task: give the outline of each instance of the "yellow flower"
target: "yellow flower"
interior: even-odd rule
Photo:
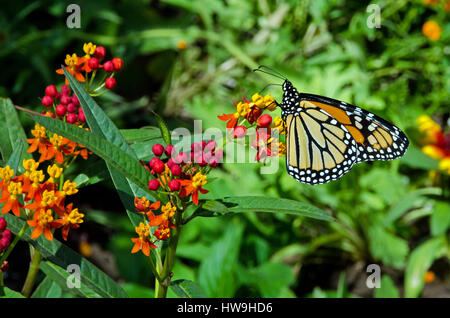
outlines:
[[[72,210],[71,211],[67,217],[67,219],[68,223],[73,224],[79,224],[83,223],[83,219],[84,215],[85,214],[79,213],[78,208],[76,208]]]
[[[422,33],[430,39],[430,40],[435,41],[436,41],[440,38],[442,31],[438,24],[434,21],[430,20],[430,21],[425,22],[422,27]]]
[[[274,118],[273,123],[273,128],[278,129],[280,134],[285,134],[286,132],[286,128],[284,120],[280,117],[278,116]]]
[[[63,185],[63,191],[65,194],[66,195],[72,195],[77,193],[78,191],[78,189],[76,189],[76,182],[71,182],[70,180],[66,180]]]
[[[1,184],[8,184],[14,174],[14,170],[9,167],[9,165],[8,165],[3,168],[0,167],[0,179],[2,180],[0,183]]]
[[[193,177],[192,180],[192,184],[193,188],[199,188],[207,184],[207,176],[202,174],[201,172],[197,172]]]
[[[450,157],[448,157],[441,160],[440,159],[439,166],[438,164],[439,169],[444,171],[448,174],[450,174]]]
[[[438,147],[434,145],[427,145],[423,147],[422,146],[422,150],[425,154],[434,159],[440,159],[444,157],[444,154],[442,150]]]
[[[167,219],[171,218],[175,215],[176,209],[176,207],[174,206],[172,206],[171,202],[168,202],[167,204],[161,207],[161,211],[163,212],[165,218]]]
[[[55,183],[55,179],[58,179],[61,175],[63,171],[63,168],[58,167],[58,165],[56,164],[52,164],[54,165],[48,167],[47,170],[48,176],[49,174],[49,178],[48,182],[51,183]]]
[[[27,159],[29,160],[23,160],[23,166],[26,171],[26,173],[24,173],[28,176],[31,173],[37,170],[39,163],[32,159]]]
[[[96,45],[92,44],[94,43],[88,42],[90,43],[84,43],[83,47],[83,51],[85,52],[87,58],[91,58],[89,57],[94,54],[96,49]]]
[[[247,103],[243,102],[239,102],[236,107],[237,107],[237,114],[239,114],[239,116],[245,117],[250,111],[250,105]]]
[[[23,193],[22,190],[22,183],[20,182],[10,182],[10,185],[9,183],[8,188],[9,196],[11,200],[15,200],[17,199],[17,195],[21,195]]]

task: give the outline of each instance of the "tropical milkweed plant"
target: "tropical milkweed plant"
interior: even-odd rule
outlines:
[[[208,175],[214,169],[219,169],[224,157],[224,147],[228,139],[217,140],[196,135],[181,151],[179,145],[172,142],[172,133],[161,117],[155,114],[159,127],[138,129],[117,128],[94,99],[116,86],[115,74],[123,68],[124,63],[121,58],[106,59],[107,53],[103,47],[88,43],[83,46],[84,56],[78,57],[76,53],[66,56],[64,65],[55,72],[62,75],[60,84],[47,86],[41,100],[43,111],[38,113],[16,105],[9,99],[0,99],[2,127],[0,137],[1,162],[0,173],[0,236],[0,294],[7,297],[42,297],[54,284],[77,297],[128,297],[127,293],[111,278],[90,262],[55,237],[56,233],[64,240],[83,225],[86,212],[79,208],[72,196],[80,191],[87,191],[84,171],[70,172],[75,178],[69,180],[67,172],[77,160],[89,160],[94,156],[100,157],[105,163],[111,179],[123,204],[123,210],[136,234],[129,238],[129,250],[131,254],[143,253],[148,259],[148,269],[154,276],[155,297],[166,297],[169,287],[179,297],[196,297],[205,295],[195,282],[182,279],[173,280],[173,269],[180,236],[192,220],[197,217],[208,218],[237,213],[260,212],[290,214],[326,221],[334,220],[329,214],[309,204],[286,199],[249,196],[231,196],[205,200],[203,195],[211,191],[220,180],[211,180]],[[236,113],[218,117],[226,122],[231,140],[242,139],[251,126],[271,128],[278,135],[259,134],[251,146],[257,150],[256,161],[266,162],[267,157],[284,156],[284,145],[278,136],[284,136],[284,123],[278,116],[274,119],[263,111],[273,111],[275,106],[272,96],[255,94],[250,101],[239,102]],[[7,288],[4,283],[9,264],[8,258],[20,240],[29,244],[31,262],[22,289],[17,291]],[[132,145],[134,141],[156,136],[161,137],[164,143],[156,143],[147,151],[152,157],[147,161],[139,160]],[[17,111],[26,113],[35,123],[28,135],[21,124]],[[71,281],[73,268],[79,271],[79,281]],[[42,281],[37,279],[39,270],[46,276]],[[28,262],[28,255],[23,255],[23,262]]]

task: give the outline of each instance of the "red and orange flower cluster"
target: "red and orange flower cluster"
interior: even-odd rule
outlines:
[[[29,153],[33,153],[37,151],[40,155],[39,163],[54,159],[57,163],[62,164],[66,161],[75,159],[79,155],[85,159],[87,159],[89,152],[85,147],[56,134],[48,132],[43,126],[36,124],[33,130],[31,130],[32,138],[27,139],[27,142],[31,145],[27,151]]]
[[[439,160],[439,169],[446,172],[448,174],[450,174],[450,133],[444,133],[442,129],[438,123],[437,123],[427,115],[422,115],[417,120],[419,131],[423,133],[424,137],[422,141],[423,146],[422,151],[429,156],[435,159]]]
[[[149,190],[158,192],[168,194],[172,197],[176,197],[181,200],[184,205],[189,205],[192,199],[192,204],[199,205],[199,194],[205,194],[209,191],[203,188],[207,183],[207,175],[211,169],[217,167],[222,161],[224,152],[220,149],[216,149],[216,142],[213,140],[191,143],[189,151],[183,152],[176,152],[173,145],[164,146],[160,144],[155,144],[152,148],[154,156],[148,164],[141,162],[144,166],[155,177],[148,182]],[[142,222],[136,228],[136,232],[140,237],[132,239],[133,245],[132,253],[137,253],[140,249],[147,257],[150,252],[150,248],[156,248],[155,243],[160,240],[166,240],[170,238],[171,233],[171,229],[175,227],[175,216],[177,212],[177,208],[172,200],[163,205],[159,201],[152,203],[144,197],[140,198],[135,198],[135,206],[138,212],[146,215],[147,219],[146,223]],[[152,226],[157,228],[152,232]],[[161,212],[156,212],[159,208]]]
[[[115,73],[121,70],[123,66],[123,60],[117,56],[111,60],[104,61],[106,54],[105,48],[101,46],[97,46],[90,42],[83,45],[84,56],[78,57],[76,53],[66,55],[65,64],[66,64],[66,68],[70,73],[73,76],[80,82],[87,82],[87,91],[94,94],[104,87],[111,89],[116,86],[116,81],[114,77]],[[102,69],[105,73],[102,80],[96,84],[94,88],[91,87],[97,72]],[[64,74],[62,67],[56,71],[59,74]],[[68,85],[68,80],[66,79],[66,85]],[[91,77],[88,76],[92,73]]]
[[[257,151],[256,160],[265,162],[267,157],[276,156],[283,156],[286,152],[285,144],[279,140],[279,135],[286,134],[285,123],[280,116],[274,118],[269,114],[263,112],[267,110],[271,112],[276,109],[277,104],[273,97],[269,94],[264,97],[257,93],[252,96],[251,101],[245,99],[235,104],[237,112],[229,114],[224,114],[217,117],[221,120],[227,121],[226,128],[230,131],[233,138],[237,139],[245,137],[249,128],[252,127],[256,128],[256,135],[251,144]]]
[[[69,180],[64,181],[60,178],[64,170],[56,164],[48,165],[46,170],[47,176],[39,169],[40,163],[32,159],[27,159],[23,161],[24,173],[20,175],[15,175],[15,171],[8,166],[0,169],[0,190],[1,194],[0,203],[4,203],[0,213],[4,214],[10,212],[17,216],[22,216],[26,218],[29,225],[34,228],[30,238],[34,239],[43,234],[49,241],[53,240],[53,229],[58,228],[62,228],[62,236],[66,241],[69,230],[73,228],[78,228],[79,224],[83,222],[83,214],[79,213],[78,209],[74,209],[72,204],[65,205],[66,198],[77,193],[76,183]]]

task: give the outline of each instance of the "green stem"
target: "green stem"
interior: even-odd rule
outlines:
[[[174,232],[169,242],[169,245],[166,252],[163,269],[161,274],[162,282],[159,287],[156,297],[159,298],[165,298],[167,294],[167,290],[170,283],[171,276],[174,263],[175,259],[176,251],[181,231],[182,225],[182,217],[183,211],[181,210],[176,213],[176,226],[173,232]]]
[[[25,232],[28,227],[28,223],[26,221],[25,223],[19,232],[15,237],[13,241],[8,248],[4,253],[0,259],[0,267],[3,263],[8,257],[14,248]]]
[[[40,263],[42,259],[42,256],[37,249],[32,248],[33,252],[33,256],[31,262],[27,276],[21,293],[26,297],[30,297],[39,269]]]

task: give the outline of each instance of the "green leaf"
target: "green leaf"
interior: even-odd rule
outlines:
[[[391,278],[387,275],[383,275],[381,279],[380,286],[380,288],[376,288],[374,292],[374,297],[377,298],[399,298],[400,296],[399,292],[397,288]]]
[[[34,246],[42,255],[44,259],[49,261],[43,261],[42,269],[53,275],[53,277],[61,282],[65,271],[67,274],[66,268],[71,264],[79,265],[80,269],[81,289],[77,289],[76,292],[81,292],[84,296],[113,297],[127,297],[127,295],[119,285],[94,265],[85,259],[80,255],[57,240],[49,241],[42,236],[35,239],[31,239],[32,228],[28,228],[23,235],[22,239]],[[25,223],[24,221],[10,214],[5,214],[4,216],[8,224],[8,228],[15,234],[19,232]]]
[[[150,176],[138,161],[135,153],[119,130],[104,112],[97,104],[93,98],[86,92],[82,84],[75,79],[68,71],[63,68],[71,86],[79,100],[87,121],[92,133],[104,138],[112,144],[120,149],[130,157],[126,160],[133,160],[136,171],[140,171],[141,176],[145,176],[144,179],[138,180],[127,174],[119,167],[110,161],[105,160],[112,180],[122,202],[131,221],[134,226],[138,226],[144,217],[135,213],[134,200],[135,197],[142,197],[148,191],[147,184]],[[150,194],[150,199],[154,199],[156,194]]]
[[[171,282],[170,287],[175,294],[180,298],[205,298],[206,296],[198,285],[191,281],[182,279],[183,280],[178,280]]]
[[[6,164],[7,165],[12,169],[14,170],[16,176],[17,174],[18,176],[19,167],[22,167],[21,162],[24,145],[22,140],[20,140],[17,147],[14,149]]]
[[[171,144],[171,135],[166,123],[165,122],[157,113],[153,112],[152,112],[155,116],[157,120],[158,125],[160,129],[161,135],[164,141],[167,145]]]
[[[239,252],[243,233],[243,225],[234,220],[228,225],[222,238],[213,243],[209,250],[209,256],[201,262],[198,273],[198,284],[208,297],[232,297],[235,293],[238,287],[237,274],[236,272]]]
[[[66,123],[60,120],[55,119],[38,115],[30,114],[29,116],[34,120],[52,131],[84,146],[96,154],[104,160],[119,173],[130,180],[142,189],[146,189],[147,183],[151,177],[149,172],[132,156],[128,153],[122,150],[102,137],[78,127]]]
[[[12,290],[5,286],[0,286],[0,298],[25,298],[22,294],[13,290]]]
[[[3,160],[5,160],[10,157],[14,150],[15,150],[19,147],[22,142],[22,147],[27,144],[26,139],[26,135],[22,126],[19,119],[18,115],[13,103],[10,99],[0,98],[0,152],[2,156]],[[31,154],[27,153],[25,148],[23,149],[20,156],[22,158],[31,158]]]
[[[122,284],[122,287],[127,293],[130,298],[153,298],[155,293],[155,291],[154,290],[136,283],[129,282]]]
[[[384,264],[392,266],[396,268],[401,268],[404,264],[409,251],[407,241],[395,235],[390,233],[381,226],[377,224],[374,224],[369,227],[368,231],[369,243],[369,248],[372,255],[375,259],[381,260]]]
[[[38,286],[31,296],[33,298],[61,298],[62,294],[62,288],[48,276],[44,278],[44,279]]]
[[[405,164],[413,168],[417,168],[427,170],[438,170],[438,160],[432,158],[423,153],[421,150],[411,145],[408,150],[405,154],[400,160]]]
[[[161,132],[159,128],[155,127],[142,127],[144,128],[136,129],[120,129],[120,132],[128,143],[140,142],[152,140],[161,138]]]
[[[434,260],[440,257],[445,253],[446,245],[446,240],[444,235],[432,238],[424,242],[414,249],[411,253],[408,260],[405,272],[405,282],[404,280],[405,297],[411,298],[419,296],[424,286],[424,276],[426,272],[431,266],[433,264]]]
[[[432,236],[437,236],[445,233],[450,227],[450,205],[445,202],[436,202],[430,220],[430,228]]]
[[[200,216],[210,216],[221,215],[229,213],[263,212],[270,213],[281,213],[307,217],[327,221],[334,221],[334,218],[326,213],[324,211],[309,204],[287,199],[276,198],[257,196],[238,196],[234,197],[225,197],[224,199],[213,201],[205,201],[199,210],[194,213]],[[211,215],[210,211],[216,213],[215,215]]]

